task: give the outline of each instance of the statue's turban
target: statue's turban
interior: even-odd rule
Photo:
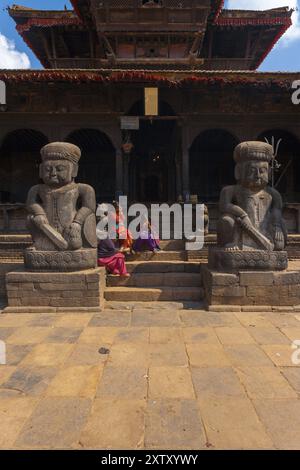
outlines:
[[[67,160],[77,165],[81,157],[81,152],[80,148],[75,145],[69,143],[59,142],[54,142],[44,146],[41,150],[41,156],[43,161],[52,160]]]
[[[237,163],[241,163],[249,161],[255,161],[266,162],[270,163],[274,156],[273,148],[270,144],[262,142],[256,141],[247,141],[249,142],[244,142],[240,144],[235,148],[234,155],[234,159]]]

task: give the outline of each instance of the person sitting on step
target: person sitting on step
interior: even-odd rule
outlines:
[[[142,218],[140,226],[140,234],[138,238],[135,242],[133,246],[134,251],[138,252],[145,251],[149,251],[156,252],[160,250],[159,242],[159,238],[149,220],[145,215],[142,215]]]
[[[108,232],[105,230],[101,230],[97,227],[98,249],[98,267],[105,267],[108,273],[117,276],[122,276],[129,277],[130,275],[127,271],[124,254],[119,251],[116,247],[113,240],[108,237]]]

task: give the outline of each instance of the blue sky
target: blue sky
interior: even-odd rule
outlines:
[[[7,6],[16,3],[26,6],[38,9],[63,9],[65,5],[70,8],[70,2],[67,0],[0,0],[0,68],[40,68],[42,67],[31,51],[26,45],[16,31],[14,23],[5,10]],[[259,69],[265,71],[300,71],[300,14],[294,13],[295,27],[286,35],[274,49]],[[287,5],[295,7],[297,5],[300,9],[300,0],[226,0],[226,4],[228,8],[253,9],[261,9]]]

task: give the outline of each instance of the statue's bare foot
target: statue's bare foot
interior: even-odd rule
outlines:
[[[225,248],[225,251],[232,252],[239,251],[240,249],[238,245],[234,244],[229,244],[231,245],[227,245]]]

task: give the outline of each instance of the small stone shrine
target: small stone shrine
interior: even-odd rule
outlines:
[[[9,308],[24,307],[51,307],[60,309],[71,308],[100,308],[103,294],[104,273],[102,269],[97,268],[97,253],[96,220],[95,214],[96,208],[95,192],[91,186],[74,182],[78,172],[78,165],[81,155],[81,151],[77,146],[67,143],[56,142],[44,146],[41,151],[42,162],[40,166],[40,177],[43,182],[31,188],[27,199],[28,225],[33,241],[33,246],[27,249],[24,256],[25,267],[23,271],[7,273],[6,280]]]
[[[287,271],[288,265],[288,257],[285,248],[287,240],[287,234],[282,214],[282,199],[277,190],[269,185],[269,179],[273,157],[273,147],[265,142],[241,142],[234,151],[236,185],[226,187],[222,190],[220,198],[220,219],[218,225],[218,242],[217,247],[209,250],[208,266],[203,267],[203,275],[207,305],[257,305],[288,306],[300,304],[300,272]]]

